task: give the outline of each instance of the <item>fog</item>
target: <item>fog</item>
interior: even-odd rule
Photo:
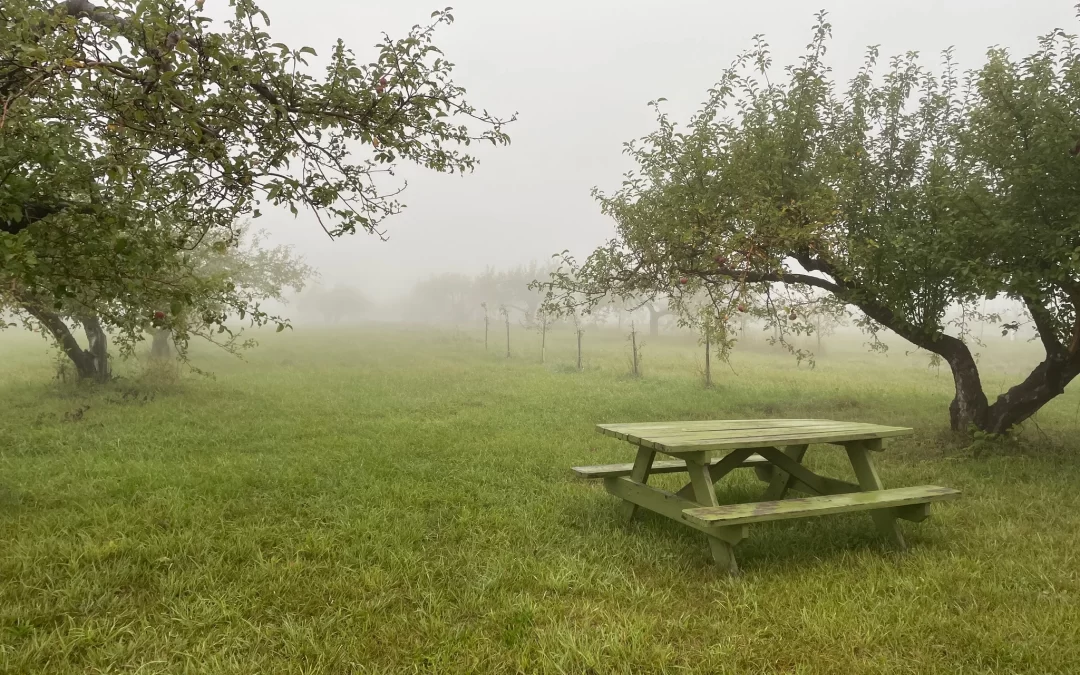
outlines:
[[[488,266],[507,267],[540,261],[565,248],[582,256],[613,234],[613,224],[600,214],[589,190],[616,188],[630,164],[621,153],[622,144],[655,128],[648,101],[663,96],[676,120],[691,115],[724,68],[762,32],[770,43],[777,67],[796,61],[808,41],[816,9],[828,9],[834,29],[829,58],[839,79],[846,80],[861,63],[867,45],[880,44],[883,58],[912,49],[923,53],[926,63],[936,63],[942,50],[952,45],[962,68],[979,66],[988,46],[1001,45],[1023,54],[1034,48],[1037,37],[1056,27],[1075,28],[1074,7],[1064,0],[991,1],[978,0],[921,0],[887,3],[846,0],[818,3],[777,0],[749,3],[690,1],[615,2],[611,1],[521,3],[490,0],[462,0],[454,5],[455,24],[440,30],[435,41],[456,65],[455,80],[467,89],[473,103],[499,115],[520,114],[509,128],[513,143],[507,148],[477,148],[481,163],[475,173],[463,177],[442,175],[403,165],[398,175],[410,183],[402,199],[408,209],[385,222],[388,241],[361,234],[330,241],[311,215],[270,212],[257,221],[279,243],[290,244],[321,272],[323,286],[345,284],[387,301],[406,294],[416,281],[443,272],[478,274]],[[384,31],[397,38],[441,6],[416,0],[377,3],[336,0],[260,1],[271,18],[271,36],[292,46],[311,45],[322,54],[339,36],[365,60]]]
[[[940,0],[882,3],[836,0],[823,4],[781,0],[746,3],[692,1],[636,2],[550,0],[538,4],[463,0],[454,4],[455,24],[438,29],[435,42],[456,66],[454,81],[468,89],[470,102],[499,116],[519,115],[507,129],[513,142],[507,147],[473,146],[481,161],[475,172],[464,176],[439,174],[403,162],[387,190],[409,183],[401,199],[407,209],[383,222],[388,240],[362,233],[330,240],[312,214],[262,206],[264,215],[252,224],[268,233],[266,245],[287,244],[319,273],[306,292],[285,306],[270,300],[264,307],[291,317],[295,325],[395,321],[471,325],[483,322],[482,301],[493,318],[504,303],[519,322],[536,309],[537,298],[526,290],[530,270],[543,272],[552,254],[567,249],[581,258],[614,234],[614,223],[602,215],[590,191],[615,189],[632,165],[622,153],[623,144],[656,128],[649,101],[666,97],[665,109],[678,121],[692,116],[724,69],[761,34],[768,40],[777,69],[798,60],[810,38],[816,10],[826,9],[834,29],[827,58],[840,82],[848,80],[862,63],[868,46],[879,45],[882,59],[911,50],[921,52],[925,64],[937,64],[942,50],[951,47],[961,68],[979,67],[989,46],[1003,46],[1020,55],[1035,49],[1037,38],[1057,27],[1078,30],[1075,6],[1063,0],[998,1]],[[400,38],[442,5],[416,0],[359,4],[342,0],[258,0],[271,19],[271,37],[294,47],[311,46],[324,56],[339,37],[363,60],[370,60],[383,33]],[[635,314],[601,313],[600,321],[616,326],[621,320],[650,323],[647,310]],[[1000,314],[1003,321],[1018,320],[1017,306],[991,301],[979,309]],[[206,7],[217,20],[229,16],[226,0],[210,0]],[[451,298],[445,302],[423,288],[425,280]],[[998,329],[976,325],[971,334],[993,337]],[[1019,337],[1031,339],[1030,326],[1023,326]]]

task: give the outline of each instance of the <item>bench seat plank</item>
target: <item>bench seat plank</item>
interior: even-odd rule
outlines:
[[[693,508],[682,511],[685,521],[701,525],[736,525],[784,519],[857,511],[902,507],[957,498],[961,492],[951,488],[928,485],[843,494],[810,497],[777,501]]]
[[[587,478],[600,478],[629,476],[633,468],[633,463],[627,464],[613,464],[575,467],[571,470],[580,477]],[[682,460],[672,459],[674,460],[655,460],[649,474],[686,472],[686,463]],[[770,464],[767,460],[759,455],[755,454],[750,456],[740,464],[738,468],[746,468]],[[710,466],[718,464],[724,457],[718,457],[709,461]]]

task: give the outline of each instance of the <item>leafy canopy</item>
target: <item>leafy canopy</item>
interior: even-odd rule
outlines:
[[[469,172],[476,160],[462,149],[476,140],[506,144],[505,121],[473,107],[452,79],[453,67],[432,42],[435,29],[454,20],[449,11],[435,12],[429,26],[418,26],[402,39],[383,38],[371,63],[365,63],[340,41],[333,45],[322,73],[313,72],[306,59],[316,51],[275,43],[266,28],[269,18],[250,0],[232,0],[233,17],[215,28],[198,3],[169,0],[118,0],[103,8],[82,0],[49,4],[33,0],[4,0],[0,14],[0,302],[17,307],[31,298],[63,312],[99,313],[131,340],[139,333],[148,308],[175,305],[204,309],[207,323],[223,323],[225,306],[262,322],[268,318],[230,288],[230,281],[192,275],[188,253],[208,241],[225,250],[239,244],[242,217],[258,217],[264,204],[311,212],[332,236],[361,231],[379,234],[381,221],[400,210],[399,187],[384,187],[399,159],[444,172]]]

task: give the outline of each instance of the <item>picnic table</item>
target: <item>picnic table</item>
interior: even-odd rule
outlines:
[[[572,470],[581,477],[602,479],[608,492],[624,500],[620,515],[628,524],[639,506],[706,533],[714,562],[732,574],[739,572],[732,547],[748,536],[748,527],[751,523],[868,510],[879,530],[899,549],[907,548],[897,519],[919,522],[930,515],[930,503],[959,497],[959,490],[931,485],[884,489],[872,456],[883,449],[883,439],[911,434],[911,428],[811,419],[763,419],[637,423],[597,425],[597,431],[638,446],[635,463],[576,467]],[[714,483],[738,468],[752,468],[767,485],[760,502],[719,506]],[[819,443],[843,446],[858,482],[853,483],[817,474],[802,464],[808,448]],[[651,475],[666,473],[688,473],[689,482],[675,493],[646,484]],[[791,489],[812,496],[785,500]],[[658,453],[672,457],[667,460],[655,460]]]

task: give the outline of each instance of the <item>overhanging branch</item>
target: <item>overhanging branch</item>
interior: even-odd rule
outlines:
[[[922,348],[947,358],[955,356],[959,351],[967,349],[962,341],[941,331],[927,332],[898,319],[892,309],[874,300],[857,286],[849,282],[842,283],[808,274],[788,272],[760,272],[721,268],[700,275],[706,277],[717,276],[752,283],[779,283],[811,286],[827,291],[842,301],[857,307],[872,320],[896,333],[903,338]],[[811,262],[810,269],[828,274],[834,274],[830,266],[823,261]]]
[[[761,272],[745,270],[738,270],[731,268],[718,268],[698,275],[706,278],[713,277],[721,277],[751,283],[780,283],[796,285],[807,285],[817,287],[835,294],[839,297],[845,292],[844,288],[832,281],[811,275],[788,272]]]

